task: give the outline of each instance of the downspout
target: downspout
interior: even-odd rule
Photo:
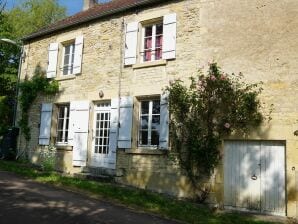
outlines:
[[[121,90],[121,80],[123,72],[123,70],[124,62],[123,64],[124,58],[124,54],[123,56],[124,50],[123,52],[124,47],[125,47],[123,43],[124,37],[124,16],[122,16],[122,19],[120,31],[120,67],[118,79],[118,123],[117,140],[117,145],[116,149],[118,149],[118,140],[119,136],[120,114],[120,108]]]

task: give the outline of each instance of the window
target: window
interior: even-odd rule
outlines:
[[[155,62],[153,63],[144,63],[143,66],[146,66],[161,64],[167,60],[171,60],[176,58],[176,36],[177,30],[176,26],[177,22],[177,17],[175,12],[170,14],[164,15],[159,17],[153,18],[151,16],[141,21],[133,21],[126,24],[125,37],[125,43],[124,62],[124,66],[141,64],[144,62]],[[138,65],[140,66],[135,66],[135,68],[139,68],[143,65]],[[137,41],[140,40],[140,43]]]
[[[75,44],[74,42],[67,45],[64,45],[63,52],[64,52],[63,57],[63,66],[62,71],[63,69],[63,75],[68,75],[73,74],[74,63],[75,49]]]
[[[140,102],[140,111],[139,138],[139,146],[158,146],[159,144],[160,130],[160,100],[145,100]]]
[[[156,24],[144,26],[143,29],[142,40],[143,38],[143,48],[141,54],[144,62],[147,61],[153,61],[162,59],[162,53],[163,33],[163,26],[162,22]]]
[[[96,106],[95,117],[95,136],[94,153],[105,154],[109,154],[109,142],[110,122],[110,104],[108,103],[101,103]]]
[[[68,142],[68,138],[69,120],[69,113],[70,109],[69,105],[60,105],[59,104],[58,109],[57,134],[57,143],[61,143],[64,144]]]

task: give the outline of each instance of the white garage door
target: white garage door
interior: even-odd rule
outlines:
[[[285,215],[285,148],[283,142],[273,141],[226,141],[224,145],[224,204],[226,208],[235,208],[241,210],[248,210],[279,215]]]

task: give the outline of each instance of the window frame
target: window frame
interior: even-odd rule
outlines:
[[[70,104],[68,103],[64,103],[66,104],[60,104],[56,105],[57,107],[57,117],[56,134],[56,142],[54,142],[58,145],[67,145],[68,143],[69,133],[70,109]],[[60,111],[63,106],[64,108],[64,114],[63,118],[60,118]],[[63,125],[62,129],[59,129],[59,121],[62,120],[63,120]],[[62,132],[62,137],[61,141],[57,140],[59,139],[59,134],[58,134],[61,130]],[[68,124],[68,127],[66,127],[67,125]],[[67,137],[66,135],[67,132]],[[67,142],[66,140],[67,138]],[[69,110],[66,110],[67,109]],[[67,121],[68,119],[68,122]]]
[[[158,140],[158,144],[156,145],[151,145],[152,141],[151,137],[152,133],[152,117],[155,116],[159,116],[159,132],[160,130],[160,108],[159,110],[159,114],[154,114],[152,113],[153,109],[153,101],[159,101],[159,106],[160,104],[160,98],[154,97],[155,98],[141,99],[139,101],[139,106],[138,125],[137,143],[137,147],[140,148],[154,149],[158,149],[159,147],[160,134],[159,133]],[[141,125],[142,109],[142,102],[149,102],[148,121],[148,128],[146,129],[142,129]],[[148,142],[147,145],[140,144],[141,130],[148,130],[147,139]]]
[[[93,131],[94,131],[93,135],[94,141],[93,139],[92,149],[92,153],[95,155],[109,155],[110,153],[110,139],[111,119],[111,102],[107,101],[101,101],[103,102],[98,102],[94,103],[94,115]],[[104,119],[104,120],[99,119],[98,121],[97,116],[99,114],[106,114],[104,113],[108,113],[108,120]],[[100,128],[102,127],[97,128],[97,122],[99,121],[104,122],[108,122],[108,123],[107,127],[106,127]],[[100,131],[104,131],[105,129],[107,132],[107,136],[102,136],[100,135]],[[100,144],[100,139],[104,139],[105,137],[107,140],[106,144]],[[99,135],[100,136],[95,135],[97,130],[98,128]],[[96,139],[98,139],[98,144],[96,144]],[[105,154],[104,151],[104,146],[106,147],[105,150]],[[100,150],[100,146],[101,148],[101,153]],[[96,147],[98,147],[97,149],[96,151]]]
[[[163,46],[164,30],[163,17],[160,17],[153,20],[146,21],[144,22],[140,22],[141,29],[140,36],[141,41],[140,42],[141,46],[139,48],[139,54],[140,60],[138,60],[142,63],[159,61],[163,59],[163,54],[162,52]],[[145,41],[146,35],[145,37],[146,28],[148,27],[152,27],[152,32],[151,39],[152,37],[151,50],[151,60],[145,60]],[[161,25],[162,27],[162,34],[158,34],[162,37],[162,42],[160,47],[161,55],[159,59],[156,59],[156,48],[157,50],[156,43],[157,36],[156,33],[156,29],[157,25]]]
[[[60,44],[62,44],[63,51],[62,49],[61,68],[61,76],[64,77],[69,75],[73,75],[74,73],[74,67],[75,49],[76,51],[75,43],[75,39],[68,41]],[[68,63],[67,66],[66,66],[65,61],[65,56],[66,48],[69,47],[70,45],[70,50]],[[64,68],[67,67],[67,74],[64,74]]]

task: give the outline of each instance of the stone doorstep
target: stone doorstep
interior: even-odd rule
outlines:
[[[104,182],[114,182],[114,177],[105,175],[95,175],[91,173],[74,173],[73,176],[80,179],[91,180],[99,181]]]
[[[83,167],[81,172],[84,173],[89,173],[95,176],[99,176],[101,175],[113,177],[116,176],[116,170],[112,169],[105,168],[101,167],[98,167],[86,166],[87,167]]]

